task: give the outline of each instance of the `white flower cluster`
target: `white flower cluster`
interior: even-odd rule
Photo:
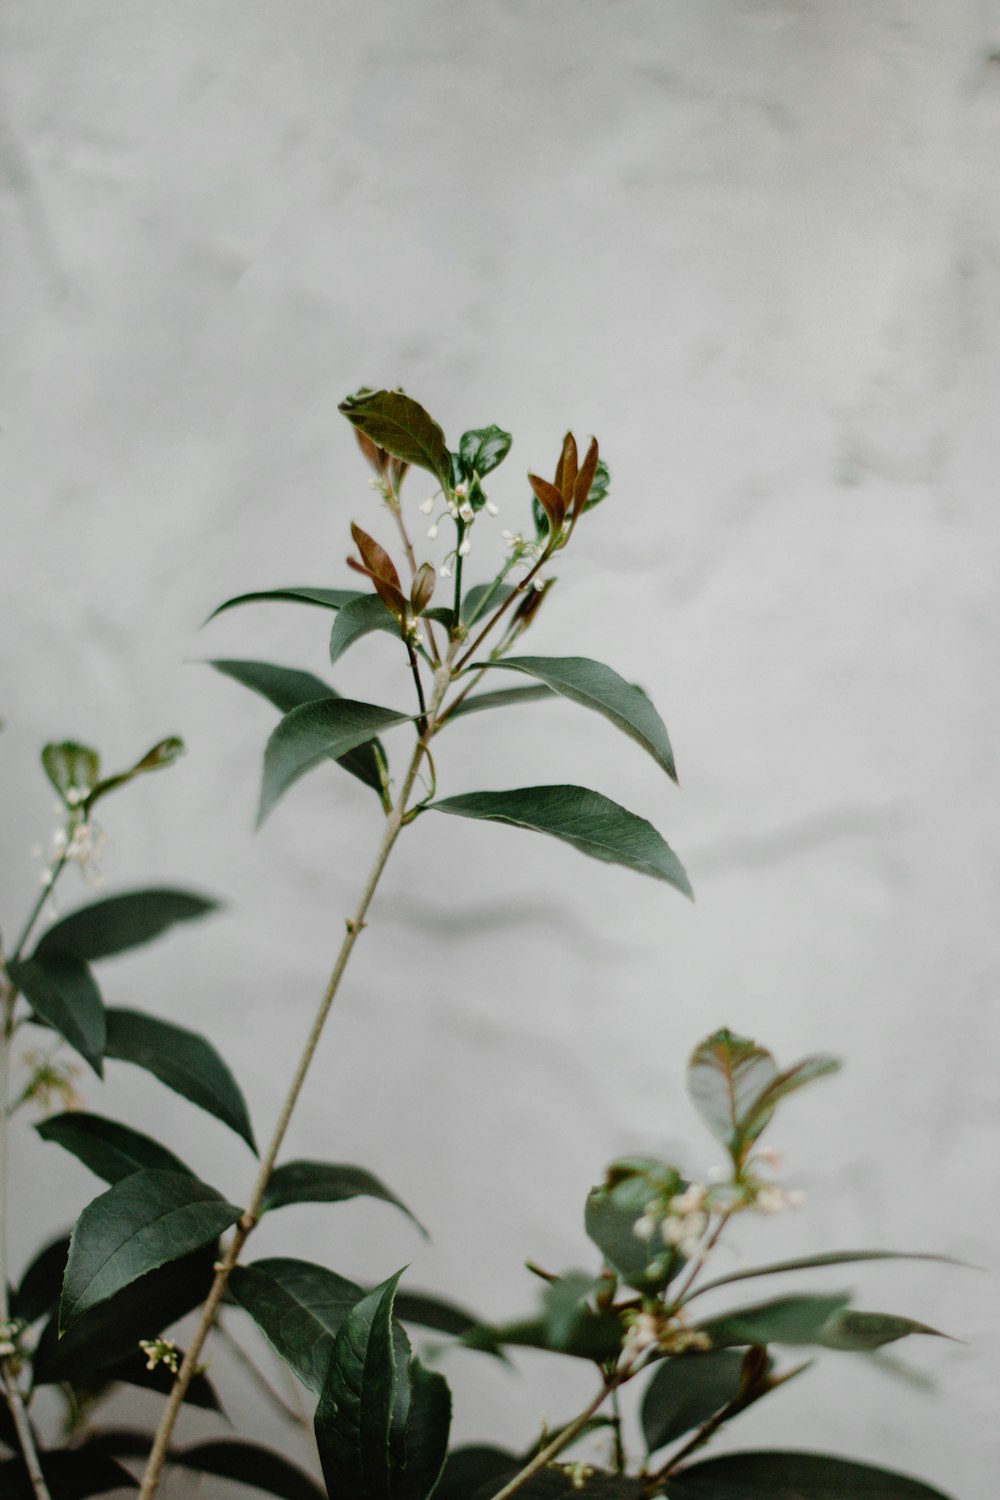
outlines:
[[[632,1365],[649,1350],[670,1354],[679,1354],[691,1349],[707,1350],[711,1348],[711,1340],[705,1333],[690,1328],[681,1312],[668,1316],[663,1311],[645,1310],[634,1314],[627,1330],[623,1345],[626,1365]]]
[[[172,1339],[159,1338],[151,1340],[139,1340],[139,1348],[147,1356],[146,1369],[152,1371],[162,1362],[174,1375],[178,1374],[178,1353],[176,1344]]]
[[[476,518],[476,512],[466,496],[465,486],[460,484],[454,489],[454,497],[446,502],[445,508],[434,519],[427,532],[428,540],[436,539],[441,521],[449,517],[456,522],[461,522],[465,528],[459,547],[449,554],[439,569],[439,575],[444,578],[452,577],[454,561],[459,557],[465,558],[471,551],[471,528]],[[418,507],[424,515],[433,515],[437,502],[437,496],[431,496]],[[483,507],[493,518],[499,514],[498,508],[486,498]]]
[[[805,1193],[799,1190],[787,1189],[775,1183],[762,1183],[758,1189],[751,1205],[756,1212],[763,1214],[773,1214],[786,1209],[799,1209],[807,1199]]]
[[[708,1226],[710,1209],[709,1190],[700,1184],[692,1183],[682,1192],[666,1200],[654,1200],[646,1205],[645,1214],[634,1224],[634,1232],[639,1238],[650,1241],[658,1234],[666,1246],[678,1249],[686,1257],[690,1257],[702,1240]]]
[[[63,860],[78,864],[89,884],[97,885],[101,883],[100,863],[108,842],[108,837],[100,825],[90,819],[82,819],[71,823],[68,829],[61,826],[53,835],[53,856],[55,863]],[[49,886],[54,876],[50,866],[42,875],[42,883]],[[68,793],[68,800],[74,800]],[[78,800],[83,800],[84,792]]]

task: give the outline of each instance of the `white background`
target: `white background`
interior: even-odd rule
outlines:
[[[556,1268],[594,1264],[579,1223],[586,1189],[622,1151],[677,1152],[697,1175],[717,1159],[683,1092],[686,1054],[721,1023],[762,1038],[786,1063],[811,1050],[843,1055],[846,1072],[790,1105],[771,1133],[810,1203],[796,1217],[738,1228],[737,1252],[768,1257],[834,1246],[928,1248],[994,1267],[997,1215],[997,602],[1000,340],[1000,7],[991,0],[420,0],[373,3],[5,0],[2,39],[2,616],[3,929],[9,937],[36,889],[53,800],[35,766],[41,743],[71,735],[98,745],[114,770],[169,732],[189,742],[184,762],[105,804],[107,889],[166,880],[221,894],[226,914],[101,971],[105,996],[205,1029],[231,1062],[266,1135],[380,828],[376,799],[333,769],[307,778],[256,837],[251,830],[269,706],[194,662],[213,655],[257,657],[324,672],[328,616],[277,604],[239,611],[197,633],[209,609],[233,592],[296,583],[346,587],[349,520],[390,538],[336,402],[357,385],[405,385],[449,433],[495,421],[515,432],[515,449],[491,488],[502,517],[479,523],[471,566],[498,555],[499,529],[527,523],[525,470],[551,473],[565,427],[598,434],[613,473],[612,498],[579,529],[529,649],[596,656],[645,685],[669,723],[683,791],[605,723],[566,703],[471,719],[440,744],[442,791],[582,781],[652,819],[686,861],[698,902],[529,834],[426,816],[406,835],[387,874],[291,1132],[286,1153],[360,1163],[384,1176],[434,1231],[430,1246],[381,1204],[288,1209],[263,1226],[252,1249],[308,1256],[370,1281],[411,1262],[410,1279],[500,1318],[529,1310],[537,1293],[523,1258]],[[857,1288],[859,1306],[916,1316],[969,1342],[911,1341],[901,1355],[940,1386],[930,1395],[838,1353],[743,1420],[733,1445],[810,1447],[897,1466],[968,1500],[996,1491],[995,1282],[980,1273],[918,1265],[816,1276],[809,1285]],[[589,1395],[588,1372],[536,1355],[517,1377],[477,1355],[449,1355],[459,1435],[522,1445]],[[81,1079],[89,1106],[154,1130],[232,1197],[247,1193],[252,1163],[224,1128],[125,1066],[111,1065],[106,1089]],[[81,1165],[35,1140],[26,1119],[14,1134],[13,1271],[98,1189]],[[334,678],[343,693],[407,706],[407,681],[387,636],[360,643]],[[309,1453],[220,1354],[213,1369],[237,1423],[309,1464]],[[406,483],[413,521],[431,487],[416,473]],[[87,895],[71,870],[61,909]],[[154,1411],[137,1397],[115,1410],[144,1419]]]

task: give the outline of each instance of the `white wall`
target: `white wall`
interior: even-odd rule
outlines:
[[[189,741],[182,766],[106,804],[108,887],[168,879],[224,894],[226,915],[103,971],[105,994],[204,1028],[227,1054],[266,1133],[379,826],[374,800],[335,771],[304,781],[256,838],[251,831],[261,750],[274,718],[266,706],[192,661],[243,654],[324,671],[326,618],[277,606],[237,613],[197,633],[216,601],[254,586],[350,583],[343,561],[352,517],[389,536],[335,404],[357,384],[403,384],[456,435],[486,421],[512,427],[517,446],[493,489],[506,527],[524,523],[524,469],[551,470],[565,426],[598,433],[613,471],[612,499],[581,528],[530,649],[601,657],[647,686],[670,724],[684,789],[679,794],[634,746],[568,704],[459,725],[438,766],[444,790],[582,780],[653,819],[687,862],[698,903],[524,833],[423,818],[394,859],[290,1136],[289,1152],[359,1162],[384,1175],[435,1231],[429,1248],[379,1205],[289,1210],[258,1234],[261,1251],[305,1254],[374,1280],[411,1261],[412,1278],[498,1316],[526,1310],[536,1292],[520,1263],[589,1264],[579,1220],[585,1190],[622,1149],[677,1150],[699,1171],[715,1158],[683,1095],[683,1061],[696,1039],[722,1023],[761,1036],[787,1061],[814,1049],[843,1054],[847,1072],[790,1107],[774,1134],[810,1204],[798,1217],[735,1236],[748,1256],[840,1245],[935,1249],[995,1267],[997,1171],[997,565],[1000,7],[995,0],[411,0],[407,4],[7,0],[2,15],[2,311],[4,931],[14,928],[34,889],[52,801],[33,764],[43,741],[75,734],[100,746],[113,767],[171,731]],[[981,1274],[917,1265],[829,1277],[869,1307],[912,1314],[970,1342],[914,1341],[904,1357],[941,1384],[932,1397],[837,1355],[745,1421],[739,1445],[806,1445],[904,1468],[967,1500],[995,1495],[995,1292]],[[590,1387],[539,1355],[522,1379],[464,1353],[449,1360],[462,1435],[528,1442],[540,1411],[558,1421]],[[125,1067],[88,1104],[156,1129],[230,1195],[245,1194],[251,1163],[223,1129]],[[25,1122],[16,1139],[14,1269],[96,1189],[81,1167],[35,1141]],[[361,644],[335,677],[341,691],[383,702],[407,688],[386,637]],[[227,1388],[238,1420],[306,1459],[237,1372]]]

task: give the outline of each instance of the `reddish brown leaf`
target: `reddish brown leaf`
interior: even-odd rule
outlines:
[[[581,468],[576,478],[573,491],[573,512],[574,518],[581,514],[586,504],[595,475],[599,456],[598,444],[596,438],[591,440]]]
[[[381,477],[384,473],[388,456],[384,449],[380,448],[365,434],[356,428],[355,435],[360,449],[366,460],[375,472]]]
[[[548,518],[553,535],[559,531],[565,517],[566,506],[561,490],[552,483],[536,475],[529,474],[528,478],[534,493]]]
[[[370,578],[379,596],[388,609],[401,620],[406,612],[406,600],[397,570],[387,552],[371,537],[353,522],[352,535],[361,555],[362,564],[349,557],[348,564],[355,570],[363,573]]]
[[[557,480],[557,487],[561,490],[567,509],[572,499],[578,470],[578,455],[576,442],[572,433],[567,433],[565,438],[559,466],[561,473],[561,482]]]
[[[432,564],[425,562],[418,568],[411,587],[410,599],[412,610],[415,615],[420,615],[429,603],[434,591],[436,579],[436,572]]]

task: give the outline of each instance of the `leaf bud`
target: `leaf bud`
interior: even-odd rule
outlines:
[[[410,602],[413,614],[418,617],[429,604],[434,592],[436,581],[436,571],[432,563],[424,562],[418,569],[414,577],[410,593]]]

